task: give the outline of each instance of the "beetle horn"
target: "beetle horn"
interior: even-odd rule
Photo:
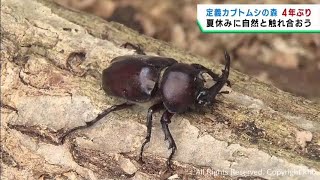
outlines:
[[[228,84],[226,85],[230,86],[230,83],[228,79],[229,75],[231,60],[229,59],[231,59],[227,51],[224,52],[226,62],[225,67],[222,71],[222,75],[218,78],[216,83],[208,89],[209,94],[208,92],[207,100],[211,101],[215,101],[214,100],[217,94],[219,94],[220,91],[225,84]]]

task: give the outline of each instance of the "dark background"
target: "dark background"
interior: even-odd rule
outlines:
[[[54,0],[58,3],[66,7],[76,10],[80,10],[95,14],[109,21],[115,21],[123,24],[143,34],[172,43],[175,46],[188,51],[208,58],[213,61],[222,60],[221,56],[226,48],[233,58],[232,67],[240,71],[272,84],[283,90],[290,92],[299,96],[303,96],[311,100],[320,101],[320,34],[202,34],[199,29],[196,23],[196,5],[199,1],[189,0],[113,0]],[[289,0],[259,0],[247,2],[254,3],[320,3],[320,0],[297,1]],[[217,1],[200,1],[201,3],[238,3],[242,1],[215,0]]]

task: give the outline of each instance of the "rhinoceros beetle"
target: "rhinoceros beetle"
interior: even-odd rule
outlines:
[[[151,101],[155,103],[148,109],[146,127],[147,125],[147,134],[140,150],[139,161],[142,162],[143,151],[146,144],[150,141],[151,135],[153,114],[158,111],[164,110],[160,122],[165,136],[165,140],[168,140],[171,153],[167,161],[167,168],[171,169],[171,160],[177,148],[168,126],[173,115],[183,113],[190,110],[194,107],[209,106],[216,102],[215,97],[221,93],[229,93],[225,91],[220,91],[225,84],[230,85],[228,78],[230,69],[230,57],[226,51],[224,55],[226,63],[221,75],[216,74],[209,69],[199,64],[190,64],[180,63],[173,59],[167,57],[151,56],[145,55],[141,47],[130,43],[125,43],[123,47],[130,46],[137,51],[137,55],[132,55],[120,56],[113,59],[109,67],[103,70],[102,75],[102,87],[107,95],[113,96],[127,100],[122,104],[112,106],[101,113],[93,120],[89,122],[84,126],[79,127],[72,129],[69,133],[78,129],[91,126],[98,121],[111,112],[127,108],[139,103],[147,102]],[[207,73],[216,83],[210,87],[205,87],[205,81],[203,77],[203,73]]]

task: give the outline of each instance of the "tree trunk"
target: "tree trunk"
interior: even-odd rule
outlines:
[[[164,172],[166,159],[170,152],[167,148],[159,121],[161,115],[157,113],[154,119],[152,139],[145,151],[144,164],[138,163],[137,159],[141,145],[146,135],[146,109],[139,106],[112,113],[90,128],[80,130],[69,136],[64,144],[60,143],[61,137],[69,130],[91,120],[104,109],[114,104],[120,104],[120,100],[106,96],[100,86],[100,75],[114,57],[136,53],[132,50],[119,47],[126,42],[142,45],[148,54],[154,54],[171,57],[183,63],[199,63],[220,73],[221,65],[216,65],[204,58],[192,55],[172,47],[168,44],[139,34],[117,23],[109,22],[89,14],[70,11],[47,0],[3,0],[1,6],[1,133],[2,172],[1,176],[5,179],[34,179],[43,178],[64,179],[106,179],[110,178],[121,179],[157,179],[172,176],[187,179],[210,179],[214,178],[231,179],[240,177],[247,178],[285,179],[289,178],[304,179],[320,179],[320,104],[289,94],[237,71],[231,70],[230,80],[232,84],[231,93],[217,97],[220,102],[213,107],[204,109],[204,113],[194,112],[174,116],[170,127],[178,149],[174,159],[174,173]]]

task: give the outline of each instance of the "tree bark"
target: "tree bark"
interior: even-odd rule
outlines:
[[[64,144],[60,144],[60,138],[69,130],[91,120],[104,109],[114,104],[120,104],[120,100],[106,96],[100,86],[100,75],[114,57],[136,53],[120,47],[122,43],[129,42],[142,45],[148,54],[172,57],[180,62],[189,63],[199,63],[219,73],[222,66],[214,64],[206,59],[179,50],[164,42],[143,36],[117,23],[109,22],[89,14],[71,11],[59,6],[48,0],[3,0],[1,6],[1,149],[2,158],[1,175],[4,179],[35,179],[39,178],[66,179],[155,179],[172,177],[195,179],[210,179],[214,178],[233,179],[238,177],[264,179],[320,179],[320,104],[292,95],[232,69],[230,79],[232,86],[230,94],[219,96],[219,102],[214,107],[204,109],[203,113],[193,112],[174,116],[170,127],[178,148],[174,161],[175,170],[172,174],[164,172],[166,159],[169,155],[159,121],[161,114],[155,114],[152,137],[144,157],[145,164],[139,164],[137,160],[140,148],[146,134],[146,109],[138,106],[110,114],[91,128],[81,130],[69,136]]]

